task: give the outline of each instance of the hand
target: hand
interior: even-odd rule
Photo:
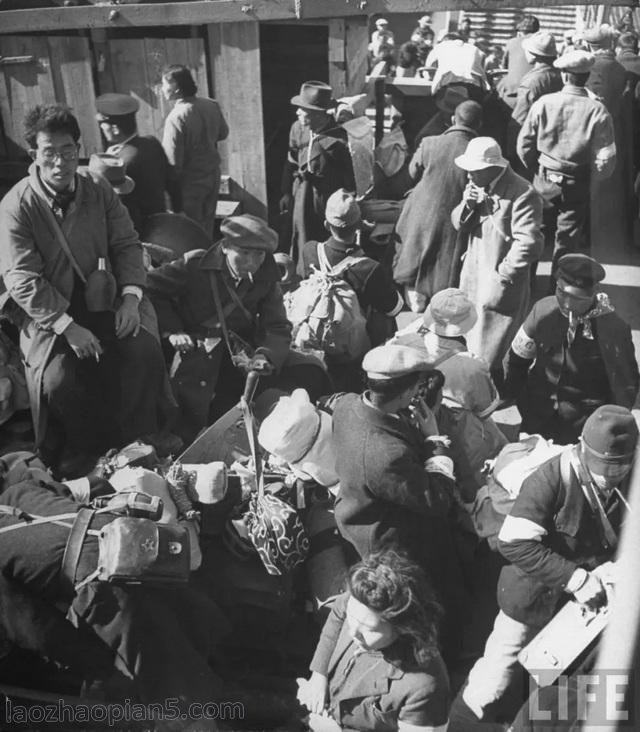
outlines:
[[[137,336],[140,329],[139,299],[134,295],[128,294],[122,298],[122,302],[115,315],[115,328],[117,338],[122,339],[130,335]]]
[[[468,208],[474,209],[481,203],[484,198],[484,191],[476,186],[475,184],[469,181],[463,193],[463,200]]]
[[[185,353],[191,351],[196,347],[191,337],[185,333],[170,334],[168,339],[171,346],[177,351],[181,353]]]
[[[77,357],[81,359],[88,358],[95,358],[98,360],[103,351],[99,341],[95,335],[89,330],[72,321],[63,332],[64,336]]]
[[[293,200],[292,194],[288,193],[282,196],[279,202],[279,210],[281,214],[287,213],[291,208]]]
[[[577,602],[587,606],[592,609],[596,609],[607,604],[607,595],[606,590],[600,578],[594,572],[588,572],[586,582],[577,590],[573,594]]]
[[[422,398],[418,398],[410,405],[409,410],[412,422],[421,432],[425,438],[427,438],[438,433],[438,429],[435,417],[433,413],[427,406]]]
[[[297,698],[301,705],[305,706],[310,712],[320,715],[325,708],[326,704],[328,689],[328,681],[327,677],[317,672],[312,672],[311,676],[308,680],[301,678],[297,679],[298,687]]]
[[[262,354],[258,354],[251,358],[247,367],[247,371],[255,371],[265,376],[270,374],[273,372],[274,368],[272,364],[266,356]]]
[[[336,721],[325,712],[324,714],[320,715],[321,714],[312,713],[309,715],[307,723],[309,728],[312,732],[340,732],[342,728],[340,726]]]

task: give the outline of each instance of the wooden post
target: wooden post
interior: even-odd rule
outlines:
[[[230,130],[228,140],[220,144],[223,173],[227,173],[241,188],[239,195],[244,211],[266,218],[267,210],[267,196],[265,160],[259,36],[259,24],[255,22],[209,24],[207,28],[208,33],[210,68],[215,97],[220,104]]]
[[[345,53],[345,21],[342,19],[331,19],[329,22],[329,39],[328,44],[329,66],[329,82],[332,87],[334,98],[337,99],[346,95],[347,79]]]
[[[355,95],[363,92],[367,70],[368,56],[368,31],[367,18],[363,16],[346,19],[345,24],[346,88],[346,94]]]
[[[386,76],[383,76],[375,79],[374,87],[375,101],[375,141],[376,147],[380,142],[384,134],[384,117],[386,104],[385,101]]]

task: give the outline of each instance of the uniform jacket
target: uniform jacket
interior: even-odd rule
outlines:
[[[209,336],[222,337],[210,278],[216,278],[227,327],[255,348],[259,348],[266,353],[276,368],[280,367],[288,355],[291,338],[291,326],[286,317],[279,281],[280,275],[272,255],[268,255],[254,276],[254,283],[243,279],[237,288],[229,272],[221,245],[217,244],[207,250],[195,250],[172,262],[164,265],[149,273],[149,293],[157,310],[161,335],[165,337],[173,333],[187,333],[196,338],[203,339]],[[234,304],[228,288],[234,289],[242,303],[242,308]]]
[[[529,266],[540,257],[543,241],[540,227],[542,219],[542,199],[527,182],[507,167],[501,177],[493,183],[487,201],[474,211],[470,211],[462,200],[452,213],[453,225],[468,236],[468,246],[461,273],[460,288],[466,292],[478,311],[478,320],[467,336],[468,350],[483,358],[492,369],[499,368],[517,331],[527,314],[530,300]]]
[[[563,87],[560,71],[549,64],[530,69],[525,75],[518,85],[516,105],[512,114],[512,119],[521,127],[534,101],[546,94],[560,91]]]
[[[598,51],[595,55],[595,62],[590,72],[586,87],[600,98],[611,115],[614,121],[614,125],[618,125],[621,112],[622,97],[627,81],[627,74],[625,69],[616,59],[613,51]]]
[[[510,362],[507,363],[506,382],[505,387],[509,394],[518,395],[527,392],[529,404],[543,409],[552,397],[558,383],[562,367],[564,348],[569,321],[561,312],[555,296],[549,296],[536,302],[523,325],[523,331],[536,343],[535,361],[530,370],[524,374],[521,369],[513,369]],[[630,327],[615,313],[607,313],[591,321],[594,336],[606,368],[610,390],[614,403],[630,409],[635,402],[640,381]]]
[[[344,730],[365,730],[369,732],[384,732],[397,730],[399,721],[435,732],[445,732],[448,713],[448,680],[444,663],[437,653],[424,667],[394,658],[392,652],[400,644],[394,644],[382,652],[376,651],[365,652],[355,659],[355,664],[345,676],[338,672],[344,668],[345,654],[352,655],[354,648],[345,620],[348,596],[345,592],[336,601],[326,622],[309,669],[329,678],[329,706],[331,714]]]
[[[458,233],[452,223],[449,213],[451,202],[460,200],[467,181],[467,173],[455,164],[455,158],[464,153],[469,141],[476,136],[476,132],[470,128],[454,125],[439,136],[424,138],[411,161],[409,170],[413,179],[419,181],[408,197],[396,226],[396,252],[393,267],[394,280],[399,284],[408,286],[430,297],[442,289],[458,285],[462,257],[464,250]]]
[[[135,189],[128,195],[123,197],[122,201],[128,209],[138,232],[147,216],[166,211],[165,192],[169,194],[173,211],[178,212],[182,210],[181,195],[175,172],[169,162],[160,142],[155,137],[137,135],[117,148],[116,154],[126,163],[126,173],[135,181]]]
[[[523,482],[521,490],[499,536],[499,550],[511,564],[502,570],[498,585],[498,599],[500,607],[509,617],[529,625],[542,626],[551,618],[558,603],[564,597],[569,598],[563,590],[577,567],[591,569],[609,559],[612,553],[602,542],[597,522],[574,472],[570,470],[570,481],[566,485],[561,474],[561,454],[544,463]],[[615,529],[620,524],[618,510],[608,517]]]
[[[0,204],[0,271],[8,294],[18,307],[22,318],[20,344],[23,355],[37,440],[43,438],[46,414],[41,399],[42,375],[56,336],[52,328],[59,317],[67,311],[74,286],[74,271],[67,256],[59,245],[52,225],[40,205],[49,206],[34,164],[29,168],[29,176],[18,183],[8,192]],[[75,197],[61,225],[70,248],[85,277],[98,268],[98,258],[104,257],[118,284],[119,292],[128,284],[144,288],[146,279],[141,246],[127,211],[109,184],[85,171],[77,171]],[[157,336],[155,312],[145,297],[140,305],[142,325]]]
[[[517,152],[525,167],[534,172],[540,166],[576,177],[587,173],[605,178],[610,175],[615,164],[616,150],[612,117],[600,101],[590,98],[584,88],[566,85],[561,91],[546,95],[534,102],[518,136]]]

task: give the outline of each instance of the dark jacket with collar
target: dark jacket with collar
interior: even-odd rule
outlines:
[[[529,361],[521,364],[511,351],[507,362],[505,391],[508,395],[526,397],[528,404],[542,412],[552,398],[557,386],[562,367],[569,320],[562,314],[556,296],[549,296],[536,302],[523,325],[524,332],[536,343],[535,361],[531,370]],[[606,368],[612,399],[615,404],[629,408],[635,403],[640,381],[630,327],[613,311],[591,321],[593,333]]]
[[[459,236],[450,219],[451,204],[460,200],[467,182],[467,173],[455,164],[455,158],[464,153],[469,142],[477,134],[475,130],[462,126],[454,125],[440,135],[424,138],[412,159],[409,168],[410,174],[417,183],[407,199],[396,226],[396,252],[393,267],[393,275],[396,282],[414,289],[430,297],[442,289],[458,285],[462,257],[465,246],[464,237]]]
[[[419,432],[403,419],[384,413],[365,403],[361,395],[346,394],[336,400],[333,417],[333,440],[336,456],[336,466],[340,481],[340,490],[336,501],[335,514],[340,533],[351,542],[362,557],[391,544],[397,545],[424,567],[435,588],[449,605],[461,599],[463,582],[453,537],[456,506],[452,495],[453,483],[449,478],[439,473],[427,473],[424,463],[429,456],[424,439]]]
[[[560,454],[545,462],[525,480],[509,516],[529,521],[543,528],[547,533],[538,540],[525,538],[518,540],[511,537],[507,543],[502,532],[498,545],[499,551],[511,564],[502,569],[498,584],[498,600],[500,607],[509,617],[529,625],[542,626],[551,618],[559,602],[570,596],[563,590],[577,567],[592,569],[610,559],[613,553],[602,540],[598,522],[584,495],[580,484],[573,470],[563,470],[571,476],[568,483],[563,479]],[[608,517],[614,529],[618,530],[620,522],[620,507]]]
[[[287,319],[279,283],[279,272],[272,255],[267,254],[263,263],[255,274],[253,283],[243,279],[237,288],[229,272],[221,245],[217,244],[207,250],[195,250],[172,262],[153,270],[148,276],[148,291],[156,308],[161,335],[165,337],[173,333],[187,333],[193,337],[202,339],[208,336],[221,336],[212,287],[212,277],[216,280],[227,327],[255,348],[260,348],[266,353],[276,368],[280,368],[288,355],[291,338],[291,326]],[[229,290],[234,290],[242,303],[242,307],[234,303]]]
[[[398,729],[398,721],[417,726],[437,729],[446,725],[448,713],[448,679],[444,664],[437,652],[428,664],[423,667],[393,659],[382,652],[366,652],[356,661],[353,670],[343,678],[337,678],[336,673],[345,654],[353,654],[353,647],[346,620],[346,606],[349,596],[345,592],[336,601],[324,628],[309,669],[329,678],[329,707],[333,717],[344,730],[366,730],[370,732],[384,732]],[[361,665],[365,671],[359,674]]]

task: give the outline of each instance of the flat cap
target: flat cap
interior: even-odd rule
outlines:
[[[238,216],[228,217],[222,223],[220,229],[227,243],[238,247],[261,250],[272,253],[276,251],[278,243],[278,234],[268,226],[266,222],[258,217],[250,214],[243,214]]]
[[[581,50],[575,50],[568,52],[555,60],[553,66],[561,70],[576,73],[588,73],[591,69],[595,62],[595,56],[587,51]]]
[[[425,359],[424,354],[417,349],[401,345],[388,344],[374,348],[368,352],[363,359],[362,366],[368,377],[382,380],[394,378],[411,373],[431,370],[432,366]]]
[[[116,93],[107,93],[96,98],[96,107],[98,120],[102,120],[117,116],[122,116],[135,113],[139,108],[139,104],[138,100],[128,94]]]
[[[607,26],[592,27],[584,31],[583,36],[583,40],[589,44],[596,47],[606,47],[610,45],[613,39],[612,29]]]
[[[600,282],[605,278],[606,274],[605,270],[601,264],[594,259],[584,254],[576,253],[571,253],[561,256],[557,262],[555,275],[556,279],[562,278],[569,284],[581,288],[592,288],[596,283]]]
[[[354,226],[361,222],[361,215],[360,208],[353,195],[341,188],[334,192],[327,201],[325,212],[325,219],[329,224],[338,228],[345,228]]]
[[[582,441],[597,458],[612,462],[629,462],[633,457],[638,439],[638,426],[631,411],[618,405],[603,405],[590,415],[584,425],[582,432]]]

